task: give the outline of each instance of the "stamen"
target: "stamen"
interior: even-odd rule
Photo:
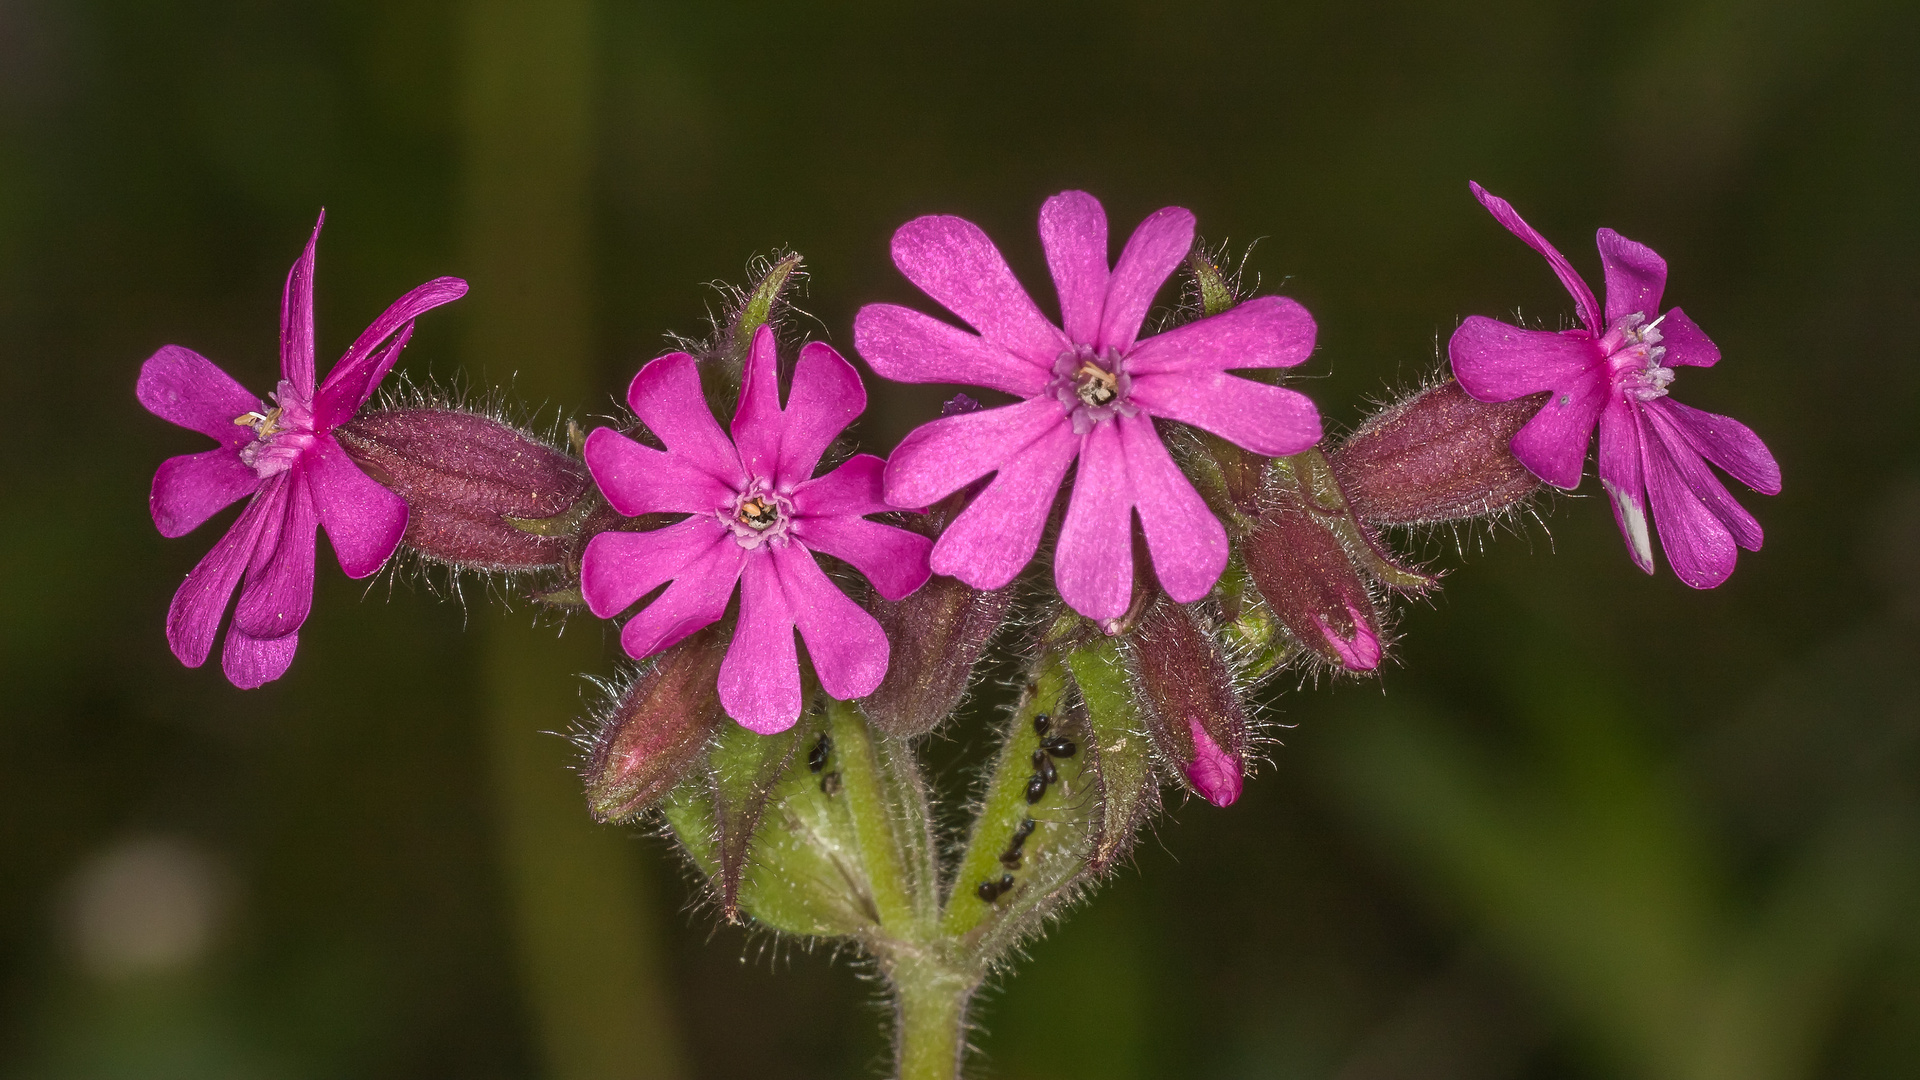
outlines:
[[[778,509],[763,497],[754,497],[743,502],[736,513],[736,519],[751,528],[763,531],[778,523],[780,517]]]
[[[1117,394],[1117,376],[1089,360],[1083,362],[1075,374],[1077,382],[1076,392],[1080,399],[1088,405],[1096,407],[1103,406],[1111,402]]]

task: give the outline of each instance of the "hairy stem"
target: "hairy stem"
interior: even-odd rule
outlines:
[[[894,988],[898,1015],[896,1038],[896,1075],[899,1080],[954,1080],[960,1075],[966,1049],[967,1009],[979,979],[918,957],[900,957],[888,966],[888,974]]]

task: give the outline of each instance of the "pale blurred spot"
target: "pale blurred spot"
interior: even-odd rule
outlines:
[[[207,951],[228,904],[227,878],[214,855],[191,841],[178,837],[150,836],[124,839],[92,857],[78,872],[71,891],[70,928],[82,967],[108,979],[192,967]]]

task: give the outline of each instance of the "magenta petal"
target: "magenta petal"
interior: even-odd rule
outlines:
[[[1132,511],[1135,498],[1116,422],[1097,424],[1083,439],[1074,484],[1054,554],[1054,577],[1059,594],[1069,607],[1089,619],[1111,619],[1123,614],[1130,603],[1133,574],[1132,547]]]
[[[254,440],[255,431],[246,425],[234,423],[237,418],[261,408],[261,400],[200,354],[177,345],[163,345],[142,366],[136,389],[137,398],[151,413],[172,423],[205,434],[235,451]]]
[[[794,534],[809,548],[847,562],[869,579],[881,596],[890,601],[901,600],[918,589],[930,576],[928,560],[933,541],[917,533],[857,517],[821,517],[796,520],[793,526]]]
[[[324,416],[326,425],[343,422],[363,405],[400,354],[398,348],[380,348],[388,339],[402,332],[406,325],[426,312],[464,296],[468,287],[462,279],[441,277],[419,285],[392,303],[354,342],[328,375],[315,398],[316,423]]]
[[[821,686],[831,696],[841,701],[865,696],[877,689],[885,675],[889,659],[889,644],[877,620],[844,594],[821,570],[811,553],[798,544],[774,549],[770,559],[778,568],[781,584]]]
[[[1669,397],[1663,397],[1648,403],[1646,407],[1659,411],[1699,454],[1754,490],[1771,495],[1778,494],[1781,489],[1781,477],[1778,464],[1764,444],[1749,428],[1730,418],[1689,407]]]
[[[1129,400],[1154,415],[1180,421],[1209,431],[1258,454],[1276,456],[1298,453],[1319,442],[1323,430],[1314,403],[1296,391],[1239,378],[1217,371],[1143,376],[1134,379]]]
[[[1481,316],[1468,316],[1454,332],[1447,347],[1454,376],[1471,397],[1487,402],[1500,402],[1550,389],[1560,389],[1605,373],[1605,361],[1594,341],[1578,334],[1529,330]]]
[[[1051,378],[1051,365],[1027,360],[998,343],[950,325],[919,312],[889,304],[869,304],[859,310],[854,327],[856,350],[880,376],[898,382],[921,383],[932,382],[982,386],[1030,398],[1044,390]]]
[[[167,622],[167,637],[174,653],[187,667],[198,667],[206,660],[229,599],[252,557],[261,534],[268,521],[284,515],[285,473],[269,481],[240,515],[229,530],[189,574],[171,601]]]
[[[1209,802],[1217,807],[1225,807],[1236,801],[1243,789],[1243,765],[1237,758],[1219,746],[1197,719],[1189,718],[1188,722],[1195,749],[1195,759],[1183,770],[1196,790]]]
[[[827,448],[866,408],[866,394],[857,370],[835,350],[822,342],[807,342],[800,351],[784,415],[784,425],[776,471],[770,475],[782,491],[790,491],[810,478]]]
[[[1012,460],[1057,429],[1068,429],[1067,418],[1060,404],[1048,396],[1002,407],[945,417],[925,424],[908,434],[889,459],[885,480],[887,501],[897,507],[915,508],[927,506]]]
[[[1678,475],[1697,500],[1723,524],[1739,547],[1758,551],[1762,544],[1763,532],[1756,519],[1737,502],[1708,468],[1685,434],[1672,422],[1670,413],[1656,408],[1643,408],[1641,412],[1643,429],[1660,440]]]
[[[1027,565],[1036,550],[1052,503],[1067,469],[1079,450],[1080,438],[1063,422],[1052,425],[1020,452],[998,466],[998,474],[942,534],[928,558],[933,572],[955,577],[977,589],[995,589],[1007,584]]]
[[[955,216],[927,216],[910,221],[896,232],[892,244],[893,260],[908,279],[986,337],[1031,362],[1049,367],[1069,343],[1065,336],[1045,319],[1016,279],[995,246],[976,225]]]
[[[640,598],[707,557],[715,546],[724,543],[737,547],[728,529],[711,515],[694,516],[666,527],[645,532],[609,531],[598,533],[590,540],[582,556],[581,593],[593,615],[603,619],[617,616]]]
[[[899,509],[883,500],[883,483],[886,461],[874,455],[856,455],[828,474],[798,485],[791,496],[796,516],[803,520],[816,517],[857,517]]]
[[[150,512],[161,535],[171,538],[190,532],[222,509],[259,488],[261,481],[255,472],[243,463],[232,449],[221,447],[194,454],[176,456],[162,463],[155,475],[150,496]]]
[[[1229,546],[1225,530],[1169,455],[1148,416],[1139,415],[1117,419],[1137,508],[1154,568],[1163,590],[1178,603],[1191,603],[1207,595],[1227,565]]]
[[[1609,326],[1624,316],[1637,313],[1651,320],[1658,310],[1667,275],[1667,265],[1663,258],[1644,245],[1626,238],[1609,228],[1600,228],[1596,240],[1604,269],[1606,305],[1605,316]]]
[[[1071,341],[1092,344],[1099,333],[1109,281],[1107,219],[1099,201],[1084,191],[1067,191],[1047,199],[1039,215],[1039,230],[1048,265],[1059,294],[1064,330]]]
[[[1644,438],[1636,411],[1622,400],[1610,401],[1600,416],[1598,476],[1611,502],[1616,521],[1635,564],[1649,575],[1655,572],[1645,494],[1646,486],[1640,442]]]
[[[1661,345],[1666,351],[1661,362],[1668,365],[1711,367],[1717,363],[1721,355],[1719,349],[1697,325],[1679,308],[1670,309],[1660,321]]]
[[[396,550],[404,534],[409,511],[404,500],[366,475],[348,457],[331,435],[321,434],[302,459],[320,521],[324,527],[343,571],[352,579],[363,578],[377,571]]]
[[[1557,392],[1515,436],[1510,445],[1515,457],[1539,478],[1549,484],[1568,490],[1579,487],[1594,426],[1607,400],[1607,386],[1601,378],[1589,378]]]
[[[259,639],[251,637],[236,627],[230,627],[223,644],[222,667],[224,673],[233,685],[242,689],[253,689],[281,677],[290,666],[297,649],[298,633],[290,633],[277,638]]]
[[[1735,567],[1738,553],[1730,529],[1694,493],[1683,478],[1664,440],[1651,429],[1640,439],[1651,507],[1661,546],[1676,575],[1689,586],[1702,589],[1715,587],[1725,581]]]
[[[292,266],[284,287],[281,323],[281,376],[290,382],[299,398],[311,402],[315,388],[315,340],[313,308],[315,253],[325,214],[322,210],[303,253]]]
[[[1136,375],[1189,371],[1292,367],[1308,359],[1314,346],[1316,326],[1310,314],[1298,303],[1286,297],[1265,296],[1251,299],[1223,313],[1192,322],[1140,342],[1128,356],[1127,369]]]
[[[624,624],[621,641],[628,655],[639,659],[672,646],[690,634],[722,618],[745,564],[753,560],[739,544],[724,540],[709,547],[693,561],[681,567],[671,585]]]
[[[746,476],[735,448],[712,415],[703,395],[696,360],[686,353],[673,353],[653,359],[643,366],[629,385],[628,402],[634,412],[670,453],[736,491],[745,490]]]
[[[1508,230],[1545,258],[1576,303],[1581,320],[1590,332],[1597,335],[1603,331],[1598,308],[1590,288],[1562,255],[1549,242],[1522,219],[1507,201],[1491,194],[1476,183],[1470,182],[1470,190],[1488,211]]]
[[[1099,338],[1090,344],[1125,354],[1133,346],[1156,293],[1192,250],[1195,227],[1194,215],[1180,207],[1166,207],[1147,217],[1133,233],[1116,263],[1110,277],[1101,318]]]
[[[737,407],[729,429],[747,475],[771,480],[776,475],[784,422],[780,404],[777,349],[771,327],[762,323],[753,337],[743,371]]]
[[[800,716],[802,701],[793,613],[771,552],[763,550],[748,558],[741,579],[741,601],[738,625],[719,672],[718,687],[720,701],[727,714],[744,727],[762,734],[773,734],[790,728]]]
[[[285,499],[285,516],[269,551],[257,549],[234,614],[232,629],[256,639],[280,638],[298,631],[310,613],[315,577],[317,515],[309,485],[301,470],[289,470]]]
[[[654,450],[608,428],[597,428],[586,439],[583,452],[587,467],[610,504],[624,516],[632,517],[650,513],[699,513],[713,511],[727,503],[737,492],[706,471],[692,464],[685,456]]]

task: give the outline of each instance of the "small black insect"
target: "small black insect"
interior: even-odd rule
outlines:
[[[1020,868],[1022,860],[1022,852],[1017,848],[1010,848],[999,855],[999,860],[1003,866],[1010,870],[1016,870]]]
[[[1029,817],[1024,819],[1013,834],[1012,843],[1014,847],[1020,846],[1034,831],[1036,827],[1036,822],[1033,818]]]
[[[1058,758],[1065,758],[1072,757],[1077,751],[1077,745],[1071,740],[1060,737],[1056,737],[1047,740],[1042,744],[1042,748],[1048,755]]]
[[[992,903],[998,899],[1001,891],[998,882],[990,879],[981,881],[976,889],[976,894],[983,902]]]
[[[842,788],[841,774],[837,771],[828,772],[821,776],[819,784],[821,791],[830,797],[838,794]]]
[[[1026,787],[1025,796],[1026,800],[1029,805],[1037,804],[1044,796],[1048,785],[1044,777],[1036,773],[1030,777]]]
[[[1038,713],[1033,720],[1033,728],[1037,736],[1045,737],[1051,728],[1051,719],[1049,715],[1044,713]]]
[[[822,732],[809,752],[807,760],[810,770],[815,773],[821,772],[827,763],[831,752],[831,739],[827,733]]]
[[[1015,884],[1015,878],[1010,874],[1004,874],[997,883],[999,892],[1002,894],[1012,890]]]
[[[1057,770],[1052,759],[1040,751],[1036,751],[1035,773],[1049,785],[1057,782],[1059,778]]]

